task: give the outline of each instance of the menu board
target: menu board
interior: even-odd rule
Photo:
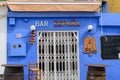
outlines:
[[[120,35],[104,35],[106,36],[102,36],[101,39],[101,55],[102,59],[120,59]]]

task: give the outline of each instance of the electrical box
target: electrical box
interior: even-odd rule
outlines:
[[[120,59],[120,35],[108,35],[106,36],[102,36],[101,39],[101,55],[102,59]]]
[[[9,45],[9,51],[8,54],[9,52],[8,56],[26,56],[26,43],[22,42],[11,42]]]
[[[10,18],[9,21],[10,26],[11,25],[15,25],[15,18]]]

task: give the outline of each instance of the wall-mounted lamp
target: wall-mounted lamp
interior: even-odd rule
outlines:
[[[31,25],[30,28],[32,32],[31,33],[30,40],[30,44],[34,44],[35,40],[34,39],[35,35],[35,31],[36,27],[33,25]]]
[[[35,30],[37,28],[33,25],[31,25],[30,29],[33,30]]]
[[[88,25],[88,32],[91,32],[93,30],[93,26],[92,25]]]

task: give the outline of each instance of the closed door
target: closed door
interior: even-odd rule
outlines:
[[[38,42],[39,46],[38,44],[39,61],[39,68],[41,69],[42,73],[41,77],[42,79],[43,80],[80,80],[79,77],[79,63],[78,40],[78,32],[76,31],[39,31],[38,34]]]

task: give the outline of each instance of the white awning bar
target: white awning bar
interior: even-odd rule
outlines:
[[[83,5],[81,4],[92,5],[101,5],[101,2],[7,2],[7,4],[16,4],[20,5],[20,4],[24,5],[25,4],[30,4],[28,5],[32,4],[31,5],[35,4],[39,4],[37,5],[42,4],[79,4]]]

